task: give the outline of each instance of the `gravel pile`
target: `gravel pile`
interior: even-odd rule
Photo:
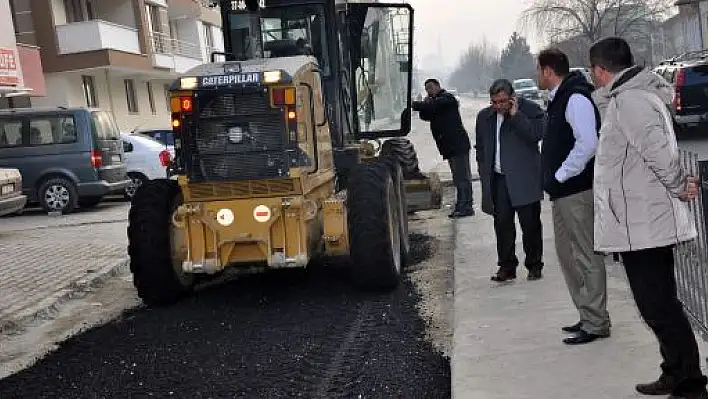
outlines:
[[[450,363],[425,340],[425,325],[415,308],[419,298],[408,277],[396,292],[384,295],[358,292],[340,266],[315,267],[307,274],[296,271],[284,271],[244,277],[205,289],[177,305],[160,309],[137,309],[126,313],[118,320],[69,339],[59,349],[31,367],[0,381],[0,398],[89,398],[132,397],[224,398],[229,397],[270,398],[286,397],[323,398],[347,397],[362,398],[400,397],[411,398],[450,398]],[[430,256],[429,237],[416,235],[412,241],[412,262],[417,263]]]

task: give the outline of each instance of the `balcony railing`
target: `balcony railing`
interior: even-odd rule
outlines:
[[[167,34],[156,32],[152,32],[150,36],[153,52],[158,54],[162,54],[186,57],[199,60],[203,59],[201,48],[199,44],[192,43],[172,38]]]

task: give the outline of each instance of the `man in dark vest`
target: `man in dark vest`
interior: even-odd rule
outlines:
[[[594,87],[580,72],[570,73],[568,57],[559,49],[551,48],[540,52],[538,56],[539,86],[550,91],[546,126],[542,147],[542,169],[544,190],[551,199],[556,251],[562,272],[574,304],[579,312],[580,319],[575,325],[563,327],[562,331],[573,334],[563,340],[567,344],[582,344],[609,336],[611,324],[607,306],[606,271],[603,256],[594,252],[594,216],[593,179],[594,157],[598,142],[598,134],[600,126],[600,114],[591,97]]]

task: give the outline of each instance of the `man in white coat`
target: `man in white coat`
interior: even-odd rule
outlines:
[[[706,388],[707,378],[701,373],[699,354],[695,336],[678,298],[674,270],[673,246],[694,239],[697,233],[685,201],[693,200],[697,194],[696,180],[685,172],[680,164],[678,150],[670,114],[666,105],[672,103],[673,89],[663,78],[648,70],[635,66],[629,45],[622,38],[607,38],[597,42],[590,49],[591,74],[598,89],[592,94],[603,116],[596,155],[594,177],[594,204],[595,208],[594,243],[596,252],[620,253],[634,298],[641,315],[658,339],[663,360],[659,380],[635,386],[638,392],[648,395],[671,395],[670,398],[708,399]]]

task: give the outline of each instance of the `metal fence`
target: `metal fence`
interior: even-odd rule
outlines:
[[[704,340],[708,340],[708,237],[707,233],[708,223],[706,211],[708,211],[708,160],[699,160],[698,154],[684,150],[679,150],[681,162],[687,173],[700,178],[701,183],[697,200],[688,203],[698,234],[697,239],[677,245],[674,252],[675,256],[677,287],[679,297],[694,327],[700,333]]]

